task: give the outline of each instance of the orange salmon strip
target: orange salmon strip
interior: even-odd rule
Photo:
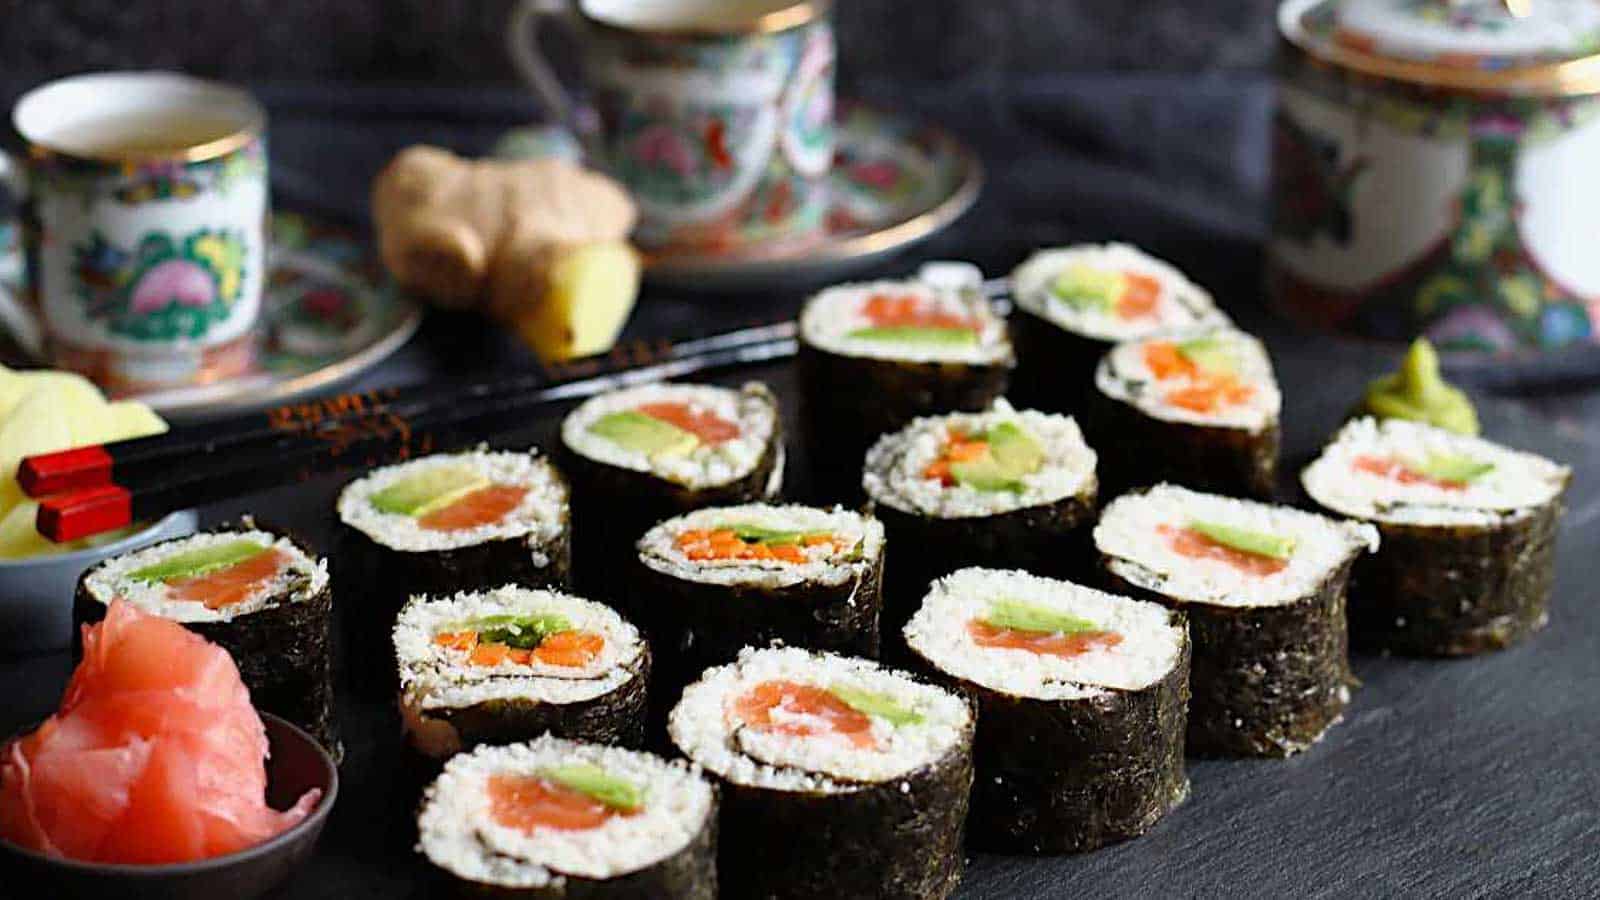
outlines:
[[[1358,470],[1404,484],[1423,484],[1446,490],[1465,490],[1466,484],[1441,480],[1412,471],[1402,461],[1365,455],[1355,458],[1353,465]]]
[[[1160,294],[1160,284],[1158,280],[1147,275],[1130,272],[1122,272],[1126,287],[1117,302],[1117,315],[1124,320],[1153,316],[1157,311]]]
[[[1198,367],[1171,341],[1154,341],[1145,345],[1143,349],[1144,362],[1158,381],[1180,376],[1193,378],[1199,374]]]
[[[489,776],[488,785],[492,818],[500,825],[529,833],[541,828],[570,831],[593,829],[616,817],[626,814],[580,792],[535,776],[498,774]]]
[[[1189,528],[1178,528],[1168,525],[1158,525],[1157,533],[1166,538],[1174,551],[1187,558],[1219,560],[1240,571],[1253,576],[1262,577],[1273,575],[1286,569],[1289,561],[1237,550]]]
[[[548,635],[531,654],[545,664],[567,667],[583,667],[598,656],[605,646],[604,638],[600,634],[579,630],[567,630]]]
[[[508,514],[521,504],[529,489],[521,486],[507,485],[491,485],[467,494],[449,505],[421,517],[417,520],[420,527],[435,531],[454,531],[499,523]]]
[[[974,438],[959,429],[951,428],[948,433],[947,441],[941,450],[940,456],[927,466],[922,473],[925,479],[939,479],[945,487],[953,486],[957,483],[950,466],[955,463],[972,461],[984,455],[989,449],[988,442],[981,438]]]
[[[877,294],[870,297],[862,308],[862,314],[876,327],[916,327],[979,330],[979,323],[973,318],[928,309],[925,301],[914,295],[893,296],[885,294]]]
[[[287,560],[287,555],[276,547],[234,564],[206,574],[169,582],[175,599],[191,602],[201,602],[207,609],[217,610],[227,608],[245,600],[260,586],[278,574]]]
[[[877,744],[871,733],[871,718],[848,705],[828,691],[814,686],[785,680],[773,680],[760,683],[735,701],[734,714],[745,724],[758,730],[801,736],[832,734],[844,735],[856,746],[871,747]],[[771,714],[775,709],[808,717],[803,721],[774,721]]]
[[[695,412],[688,404],[672,402],[659,402],[640,405],[636,411],[689,432],[708,445],[715,445],[738,437],[740,433],[739,426],[710,412]]]
[[[978,646],[1026,650],[1038,654],[1069,658],[1080,656],[1094,649],[1111,648],[1121,643],[1122,636],[1114,632],[1096,631],[1067,634],[1026,631],[995,626],[974,618],[967,623],[967,632]]]
[[[681,533],[675,540],[676,545],[692,561],[720,560],[776,560],[793,563],[805,563],[806,557],[800,546],[787,544],[774,546],[755,542],[745,542],[734,531],[727,529],[693,529]],[[805,540],[805,546],[815,546],[821,543],[838,543],[834,536],[820,536],[812,535]]]

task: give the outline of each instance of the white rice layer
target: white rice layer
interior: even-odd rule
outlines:
[[[638,542],[639,557],[648,568],[681,580],[718,585],[756,585],[770,589],[802,584],[839,585],[874,568],[884,546],[884,527],[876,519],[838,507],[830,510],[798,505],[751,504],[699,510],[667,520],[651,529]],[[684,532],[722,528],[732,525],[749,526],[776,531],[832,534],[838,542],[800,548],[806,560],[803,564],[778,560],[691,560],[676,542]]]
[[[1571,469],[1534,454],[1517,451],[1489,441],[1406,420],[1361,418],[1345,424],[1318,458],[1301,474],[1304,487],[1315,502],[1343,515],[1385,523],[1439,526],[1490,526],[1524,517],[1560,497],[1571,477]],[[1458,456],[1493,465],[1491,470],[1466,485],[1454,489],[1426,483],[1407,484],[1356,468],[1356,461],[1364,456],[1387,460],[1425,460],[1432,455]]]
[[[563,875],[608,880],[650,867],[685,849],[706,826],[714,808],[714,790],[696,767],[640,752],[567,740],[546,735],[525,743],[498,747],[486,746],[454,756],[425,794],[419,818],[419,851],[435,865],[459,877],[480,883],[516,888],[532,888],[563,884]],[[644,807],[633,814],[614,816],[595,828],[578,830],[536,828],[530,833],[496,821],[487,785],[494,775],[535,776],[549,769],[569,765],[592,765],[644,789]]]
[[[1076,421],[1069,417],[1028,410],[1016,411],[1002,399],[990,411],[918,418],[899,431],[880,437],[866,455],[862,481],[865,494],[875,502],[915,515],[944,518],[984,517],[1051,503],[1082,494],[1095,482],[1096,453],[1087,445]],[[1019,479],[1024,489],[987,491],[961,484],[947,486],[938,478],[925,477],[924,473],[941,454],[953,428],[975,436],[1004,421],[1019,425],[1043,449],[1046,458],[1040,469]]]
[[[92,570],[85,581],[89,594],[104,604],[120,596],[148,613],[176,621],[189,623],[224,622],[265,609],[282,601],[297,603],[306,601],[320,593],[328,584],[329,575],[326,560],[308,556],[288,538],[260,530],[208,532],[158,544],[107,560]],[[129,578],[127,574],[158,563],[178,554],[232,543],[247,540],[278,550],[286,556],[286,561],[274,577],[265,581],[241,602],[219,609],[209,609],[203,603],[176,599],[172,585]]]
[[[484,592],[463,592],[448,598],[413,597],[400,612],[392,633],[403,688],[417,685],[429,695],[447,688],[506,679],[536,685],[547,680],[586,682],[605,679],[607,675],[633,663],[644,649],[638,629],[608,606],[571,595],[508,585]],[[434,639],[441,633],[454,633],[470,627],[474,621],[497,615],[525,616],[558,615],[570,622],[574,629],[599,634],[605,640],[602,650],[589,665],[581,667],[553,666],[536,660],[526,665],[507,661],[495,666],[480,666],[466,662],[466,652],[439,645]],[[564,690],[572,685],[552,685],[555,690]]]
[[[1158,604],[1113,595],[1069,582],[1044,578],[1016,570],[973,568],[962,569],[934,582],[920,609],[903,629],[909,645],[945,673],[1008,695],[1046,700],[1072,700],[1096,696],[1107,690],[1139,690],[1164,679],[1176,664],[1185,641],[1185,627],[1174,623],[1173,614]],[[993,601],[1018,601],[1093,621],[1098,629],[1119,634],[1121,641],[1111,646],[1097,645],[1080,654],[1065,658],[1018,648],[980,646],[968,631],[969,622],[986,617]]]
[[[775,399],[766,385],[751,381],[737,390],[710,385],[686,384],[649,384],[597,395],[570,412],[562,424],[562,440],[569,449],[589,459],[628,470],[649,473],[664,480],[696,489],[725,485],[750,475],[777,435],[778,413]],[[590,432],[590,428],[606,416],[654,403],[680,403],[700,414],[709,413],[738,426],[739,435],[715,444],[702,443],[684,454],[648,454]],[[775,494],[781,480],[769,486]]]
[[[1146,491],[1121,496],[1107,506],[1093,534],[1098,551],[1109,558],[1108,567],[1115,574],[1140,587],[1183,601],[1233,607],[1260,607],[1292,603],[1313,593],[1331,573],[1359,553],[1376,551],[1379,537],[1372,525],[1332,519],[1286,507],[1230,498],[1163,484]],[[1158,530],[1163,526],[1181,531],[1196,521],[1225,525],[1292,539],[1294,544],[1285,569],[1269,575],[1251,575],[1219,559],[1187,557],[1177,552]]]
[[[953,694],[865,660],[793,648],[744,649],[735,663],[707,670],[697,682],[689,686],[670,715],[668,733],[677,747],[694,762],[734,783],[777,790],[840,793],[903,777],[944,757],[970,735],[971,712],[966,703]],[[882,695],[922,717],[919,722],[894,725],[879,716],[871,716],[874,747],[858,746],[839,734],[798,735],[759,730],[742,722],[735,711],[738,700],[764,682],[791,681],[826,689],[841,685]]]
[[[1174,376],[1159,381],[1146,363],[1145,352],[1150,340],[1125,342],[1117,345],[1103,358],[1096,371],[1096,387],[1106,396],[1133,406],[1145,414],[1162,420],[1216,427],[1238,428],[1257,433],[1278,422],[1282,404],[1282,397],[1265,347],[1253,336],[1231,329],[1214,329],[1183,334],[1182,340],[1207,338],[1226,344],[1238,364],[1238,380],[1252,389],[1250,398],[1236,404],[1228,404],[1209,412],[1201,412],[1172,404],[1166,399],[1169,392],[1193,386],[1196,382],[1184,376]]]
[[[995,313],[987,299],[977,292],[953,290],[917,281],[879,281],[843,284],[827,288],[808,299],[800,315],[800,338],[811,346],[837,355],[914,362],[948,362],[974,364],[1010,363],[1013,353],[1004,319]],[[928,311],[963,317],[977,322],[977,341],[965,343],[940,343],[902,342],[852,337],[851,333],[875,325],[864,313],[864,307],[874,296],[913,297]]]
[[[359,530],[379,544],[398,551],[423,552],[451,550],[497,540],[527,537],[534,546],[543,546],[557,539],[569,524],[569,495],[565,482],[549,459],[534,452],[505,452],[480,449],[461,453],[437,454],[377,469],[343,488],[336,506],[342,522]],[[521,502],[498,522],[468,529],[441,531],[425,529],[411,516],[381,511],[373,507],[370,498],[393,483],[425,469],[466,464],[477,469],[494,485],[511,485],[529,488]]]
[[[1018,305],[1066,330],[1103,341],[1121,341],[1204,326],[1228,324],[1228,318],[1217,308],[1211,295],[1171,265],[1127,244],[1084,245],[1038,250],[1015,270],[1011,277],[1012,293]],[[1098,270],[1139,274],[1153,278],[1162,285],[1154,314],[1129,320],[1096,308],[1079,308],[1055,296],[1053,287],[1059,275],[1076,265]]]

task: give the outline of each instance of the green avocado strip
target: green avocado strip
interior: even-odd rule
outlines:
[[[1215,375],[1228,374],[1237,374],[1239,367],[1238,360],[1231,342],[1223,338],[1209,336],[1183,341],[1177,345],[1179,353],[1204,372]]]
[[[598,766],[586,763],[575,763],[541,770],[538,777],[583,794],[611,808],[626,812],[636,811],[644,805],[645,793],[641,787],[624,779],[610,774]]]
[[[1085,311],[1090,310],[1109,311],[1126,289],[1126,278],[1118,272],[1078,264],[1070,266],[1057,275],[1051,285],[1052,295],[1072,308]]]
[[[742,541],[770,546],[794,545],[802,543],[807,538],[819,536],[828,537],[828,532],[790,531],[771,529],[749,524],[733,523],[716,526],[716,529],[733,531]]]
[[[183,552],[129,573],[126,577],[132,580],[150,582],[166,582],[183,578],[196,577],[233,566],[266,552],[269,548],[253,541],[240,539],[226,543]]]
[[[573,629],[570,620],[559,614],[546,613],[533,615],[497,615],[482,617],[453,630],[470,630],[478,632],[481,643],[497,643],[520,649],[535,649],[552,634]]]
[[[1295,546],[1294,539],[1215,522],[1191,521],[1188,528],[1220,544],[1244,553],[1286,561],[1292,554]]]
[[[1495,469],[1494,463],[1476,460],[1468,456],[1457,454],[1444,454],[1434,453],[1420,461],[1406,460],[1406,466],[1418,474],[1433,479],[1453,484],[1469,484]]]
[[[1098,624],[1088,619],[1018,600],[1004,598],[991,601],[987,615],[981,620],[994,627],[1034,633],[1073,634],[1103,630]]]
[[[856,711],[885,720],[896,726],[920,723],[924,721],[924,715],[902,705],[886,695],[844,684],[836,684],[829,688],[829,692]]]
[[[470,465],[438,465],[427,467],[399,479],[371,495],[368,501],[373,508],[384,513],[418,517],[445,506],[476,490],[489,486],[490,482],[486,476]]]
[[[679,455],[693,451],[701,442],[696,435],[671,423],[635,410],[625,410],[603,416],[588,427],[589,433],[611,441],[627,449],[653,456]]]
[[[898,326],[856,328],[846,334],[849,338],[877,341],[916,344],[955,345],[972,345],[978,343],[978,334],[969,328],[949,327]]]

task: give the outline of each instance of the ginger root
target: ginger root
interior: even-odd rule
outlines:
[[[443,307],[484,310],[512,327],[545,359],[562,359],[602,352],[614,344],[638,293],[640,258],[626,240],[637,218],[633,202],[614,181],[570,162],[554,158],[514,161],[465,159],[440,148],[417,146],[402,151],[379,175],[373,186],[372,205],[382,259],[397,283]]]

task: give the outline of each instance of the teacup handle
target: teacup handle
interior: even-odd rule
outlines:
[[[0,327],[26,352],[36,358],[43,356],[44,350],[43,332],[37,317],[24,305],[22,298],[0,285]],[[24,169],[10,153],[0,149],[0,188],[11,195],[13,206],[20,209],[27,197],[27,185]]]
[[[571,17],[573,13],[569,0],[520,0],[513,12],[506,34],[507,47],[514,67],[551,116],[551,123],[563,126],[584,141],[591,130],[580,121],[581,109],[556,74],[553,67],[538,47],[540,26],[546,17]]]

